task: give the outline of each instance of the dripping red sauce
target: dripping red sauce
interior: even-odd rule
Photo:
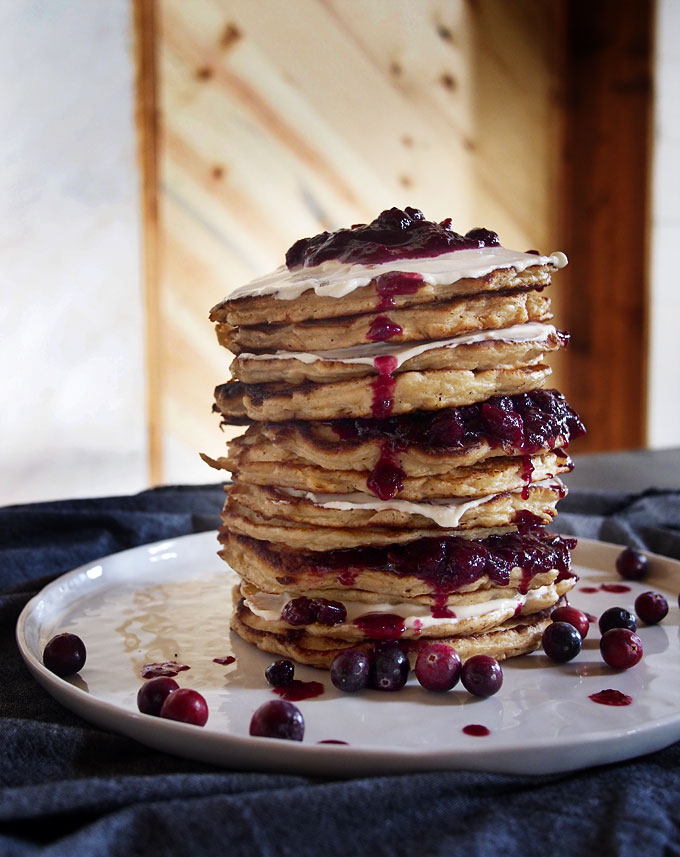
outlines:
[[[323,683],[312,681],[305,682],[300,680],[294,679],[291,685],[273,688],[272,692],[285,700],[293,702],[311,698],[317,697],[323,694],[325,689]]]
[[[392,308],[396,305],[395,297],[398,295],[409,294],[415,294],[423,284],[423,277],[418,273],[414,273],[393,271],[382,274],[375,278],[374,284],[377,292],[380,298],[377,308],[380,310]]]
[[[374,365],[379,374],[372,384],[373,393],[372,404],[372,416],[377,419],[386,419],[391,415],[394,403],[393,396],[396,382],[392,374],[396,368],[397,364],[396,358],[390,355],[386,355],[374,358]]]
[[[338,581],[341,585],[349,587],[353,586],[356,581],[358,573],[357,569],[352,569],[348,568],[340,572],[337,577]]]
[[[213,658],[213,662],[219,664],[226,666],[231,664],[235,662],[237,659],[231,655],[229,656]]]
[[[402,333],[402,327],[385,315],[380,315],[373,320],[366,335],[366,339],[372,342],[380,342],[388,340]]]
[[[380,640],[397,640],[402,636],[406,629],[403,617],[394,614],[382,613],[369,613],[354,620],[353,624],[366,634],[369,638]]]
[[[522,462],[521,477],[525,484],[522,490],[522,499],[527,500],[529,497],[529,487],[532,481],[532,475],[535,470],[531,457],[527,455],[522,457]]]
[[[175,661],[151,663],[143,665],[141,669],[141,676],[146,679],[156,677],[165,676],[172,677],[176,676],[179,672],[191,669],[188,665],[181,664]]]
[[[435,618],[456,618],[456,614],[447,606],[447,593],[440,593],[435,596],[435,602],[431,608],[431,615]]]
[[[613,583],[605,583],[600,586],[601,591],[610,593],[619,594],[625,593],[631,591],[631,587],[627,585],[623,584]]]
[[[633,701],[632,697],[614,689],[606,689],[588,696],[593,701],[600,704],[612,706],[625,706],[630,705]]]
[[[406,474],[399,464],[397,458],[397,451],[387,440],[382,443],[380,457],[367,479],[367,488],[382,500],[392,499],[403,487]]]
[[[484,737],[490,735],[490,730],[486,727],[480,724],[470,724],[463,727],[462,731],[466,734],[471,736],[480,737]]]

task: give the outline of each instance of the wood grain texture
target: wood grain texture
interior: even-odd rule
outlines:
[[[572,334],[568,367],[568,385],[573,405],[581,412],[590,432],[579,447],[582,452],[634,448],[644,444],[646,388],[647,272],[648,201],[651,99],[651,41],[653,4],[647,0],[627,4],[606,0],[596,3],[573,0],[567,4],[568,28],[568,50],[565,74],[566,99],[565,248],[572,262],[565,273],[569,284],[565,297],[565,319]]]
[[[159,450],[164,481],[210,479],[195,455],[199,449],[218,455],[221,441],[210,413],[213,386],[226,380],[228,357],[216,344],[206,315],[210,307],[235,287],[281,264],[286,248],[298,237],[371,219],[384,207],[414,205],[436,220],[450,215],[459,232],[481,224],[497,230],[506,247],[558,250],[556,204],[560,162],[559,51],[554,50],[561,6],[536,0],[514,2],[430,0],[397,3],[388,0],[298,0],[294,3],[243,2],[239,0],[157,0],[155,4],[159,118],[157,148],[158,226],[158,315],[154,365],[158,375],[157,415],[161,429]],[[559,312],[559,288],[552,291]]]

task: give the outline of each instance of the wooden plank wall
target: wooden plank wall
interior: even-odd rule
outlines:
[[[452,217],[459,232],[481,224],[497,230],[506,247],[559,250],[557,198],[561,188],[561,104],[563,5],[534,0],[464,2],[460,0],[295,0],[295,4],[267,0],[137,0],[146,11],[137,24],[155,30],[153,45],[156,107],[143,135],[154,162],[147,174],[154,183],[146,220],[154,234],[146,249],[154,258],[148,267],[151,373],[149,407],[154,482],[211,480],[197,458],[197,449],[219,454],[223,440],[210,413],[213,386],[227,379],[228,354],[217,347],[207,316],[208,309],[233,288],[281,263],[285,249],[298,237],[372,218],[384,207],[414,205],[431,218]],[[559,313],[559,289],[552,292]]]

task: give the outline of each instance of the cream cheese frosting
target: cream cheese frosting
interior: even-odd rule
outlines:
[[[284,264],[272,272],[254,280],[231,293],[230,299],[271,295],[281,300],[294,300],[304,292],[311,289],[320,297],[342,298],[358,288],[368,285],[375,277],[391,272],[416,273],[420,275],[424,283],[435,286],[453,283],[461,279],[482,277],[498,269],[513,268],[520,273],[532,266],[551,265],[559,269],[567,265],[567,256],[558,251],[546,256],[515,251],[500,247],[485,247],[477,249],[458,250],[432,257],[396,260],[374,265],[343,263],[332,260],[314,267],[303,267],[290,270]]]

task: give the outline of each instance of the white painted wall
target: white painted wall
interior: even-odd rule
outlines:
[[[653,138],[652,217],[650,241],[650,310],[648,382],[648,445],[653,448],[680,446],[680,276],[676,254],[680,245],[680,48],[680,3],[676,0],[658,0],[656,29],[655,96]]]
[[[147,478],[142,297],[140,266],[140,229],[135,134],[131,10],[130,0],[1,0],[0,11],[0,353],[0,504],[56,498],[133,492],[145,486]]]

